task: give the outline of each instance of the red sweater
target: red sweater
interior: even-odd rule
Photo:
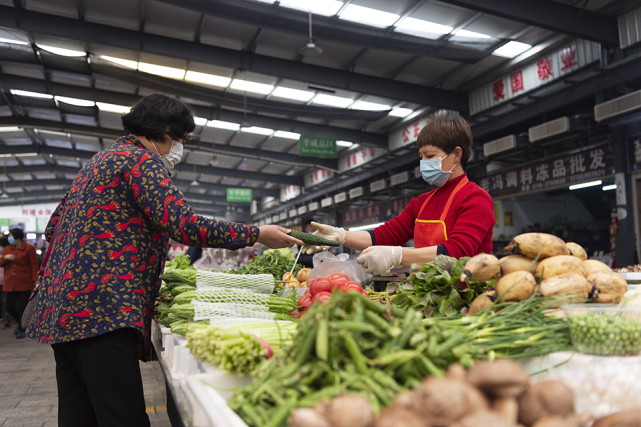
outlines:
[[[29,291],[33,289],[37,277],[38,267],[38,262],[35,250],[33,246],[23,242],[20,246],[10,245],[6,246],[0,258],[0,266],[4,266],[4,280],[3,291],[8,292]],[[13,254],[15,257],[14,261],[5,260],[5,255]]]
[[[493,201],[487,192],[473,182],[468,182],[454,197],[450,206],[449,212],[445,219],[448,240],[442,243],[451,257],[473,256],[481,252],[492,253],[492,233],[495,222]],[[431,193],[436,193],[425,207],[419,219],[426,220],[438,220],[450,194],[465,174],[447,182],[444,186],[423,194],[412,200],[400,214],[391,220],[373,230],[376,245],[402,245],[414,237],[414,224],[422,204]]]

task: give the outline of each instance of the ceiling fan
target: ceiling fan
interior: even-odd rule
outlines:
[[[314,40],[312,36],[312,13],[310,10],[309,15],[309,39],[305,46],[302,47],[299,51],[300,54],[305,57],[315,57],[319,56],[323,54],[323,49],[316,45]]]

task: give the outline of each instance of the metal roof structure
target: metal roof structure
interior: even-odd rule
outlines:
[[[388,150],[389,134],[416,119],[441,110],[458,111],[471,121],[476,140],[485,141],[538,124],[557,112],[579,114],[591,110],[597,97],[639,88],[639,53],[619,48],[618,18],[641,6],[638,0],[312,0],[0,0],[0,206],[59,201],[83,163],[123,133],[119,116],[144,95],[158,92],[176,96],[193,107],[198,124],[174,179],[198,213],[234,220],[250,218],[248,205],[226,202],[226,188],[251,188],[258,205],[254,221],[369,181],[416,166],[416,150],[410,147],[389,152],[366,165],[334,176],[321,185],[305,189],[304,176],[314,170],[338,171],[338,159],[300,156],[298,138],[304,134],[338,139],[337,155],[342,156],[362,146]],[[513,41],[528,45],[532,52],[546,52],[577,39],[600,43],[602,60],[510,103],[470,115],[469,93],[527,60],[527,52],[509,59],[493,52]],[[302,186],[301,196],[283,203],[279,201],[282,186]],[[411,195],[421,190],[421,182],[410,182],[394,192]],[[519,150],[502,161],[523,161],[524,151]],[[481,153],[476,152],[472,165],[485,166]]]

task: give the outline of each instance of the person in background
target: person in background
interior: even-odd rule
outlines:
[[[18,325],[14,333],[18,339],[25,337],[25,331],[21,322],[22,315],[28,302],[29,296],[35,285],[39,266],[35,249],[32,245],[28,244],[24,241],[25,234],[21,229],[15,228],[10,230],[8,239],[8,243],[0,257],[0,266],[4,266],[4,280],[3,289],[6,301],[6,309],[9,315],[15,320]]]
[[[11,327],[11,321],[7,315],[6,310],[5,299],[3,291],[4,277],[4,267],[0,267],[0,320],[4,321],[4,329],[7,329]],[[3,252],[5,247],[9,244],[8,239],[5,235],[0,235],[0,257]]]
[[[601,256],[610,252],[610,246],[608,242],[604,239],[602,239],[600,231],[595,231],[592,236],[592,240],[589,245],[586,252],[589,257],[597,256]]]
[[[142,97],[122,119],[125,136],[118,138],[113,145],[98,152],[84,165],[50,218],[45,234],[49,242],[55,232],[55,240],[42,279],[32,318],[26,334],[34,340],[52,345],[55,360],[58,392],[58,423],[60,427],[105,425],[124,427],[142,427],[151,425],[146,412],[139,362],[154,359],[151,341],[151,325],[170,238],[183,245],[237,249],[259,242],[271,248],[290,247],[303,242],[287,234],[290,230],[274,225],[255,226],[212,219],[195,214],[171,178],[171,171],[180,160],[189,135],[195,128],[194,115],[187,105],[175,98],[159,94]]]
[[[460,257],[492,252],[492,233],[495,222],[493,202],[488,193],[476,184],[468,180],[465,169],[473,144],[471,129],[462,117],[432,119],[420,132],[417,139],[420,171],[424,180],[436,188],[417,197],[396,217],[375,229],[367,231],[348,231],[331,225],[312,223],[318,236],[337,241],[352,249],[363,251],[356,259],[370,274],[379,275],[398,265],[409,266],[416,264],[420,265],[433,260],[439,254]],[[303,250],[307,253],[313,253],[327,248],[307,245]],[[413,238],[415,247],[401,247]]]

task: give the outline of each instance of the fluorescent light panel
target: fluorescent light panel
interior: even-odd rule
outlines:
[[[299,133],[298,133],[279,130],[274,133],[274,137],[278,137],[287,139],[291,139],[296,140],[300,139],[301,134]]]
[[[351,104],[352,104],[353,100],[349,98],[340,97],[331,95],[323,94],[319,94],[313,98],[312,103],[326,105],[341,108],[345,108]]]
[[[11,89],[10,92],[14,95],[29,97],[48,99],[52,99],[53,95],[27,91],[21,90],[17,90]]]
[[[356,5],[350,4],[342,10],[339,16],[340,19],[342,19],[367,25],[382,28],[388,27],[398,20],[400,16],[396,14]]]
[[[196,117],[194,117],[194,121],[196,125],[201,126],[206,126],[208,121],[206,118]]]
[[[102,111],[115,113],[120,114],[125,113],[129,113],[131,109],[131,107],[113,104],[100,102],[96,102],[96,106]]]
[[[22,128],[14,126],[6,126],[4,127],[0,127],[0,132],[14,132],[22,130]]]
[[[406,17],[395,26],[394,31],[425,38],[435,39],[452,31],[452,27],[410,17]]]
[[[223,76],[204,73],[197,72],[193,71],[187,71],[185,76],[185,80],[214,86],[223,87],[227,87],[231,81],[231,78]]]
[[[244,127],[240,128],[241,132],[245,132],[250,133],[262,135],[270,135],[275,132],[273,131],[275,130],[267,128],[252,126],[248,127]]]
[[[165,77],[177,79],[183,79],[185,75],[185,70],[181,69],[142,62],[138,62],[138,70],[144,72]]]
[[[493,55],[509,58],[513,58],[526,51],[531,48],[531,45],[519,42],[514,41],[510,41],[492,52]]]
[[[84,107],[91,107],[95,106],[95,102],[93,101],[82,99],[74,98],[59,96],[55,96],[54,98],[57,102],[61,102],[72,105]]]
[[[337,140],[336,143],[337,146],[346,147],[350,147],[355,144],[349,141],[341,140]]]
[[[28,45],[29,43],[24,41],[13,39],[6,38],[0,37],[0,43],[4,43],[20,45]]]
[[[407,116],[413,112],[413,110],[408,108],[393,108],[388,114],[389,116],[400,117],[402,118]]]
[[[212,127],[222,129],[231,130],[235,131],[239,130],[240,126],[238,123],[234,123],[225,121],[215,120],[210,120],[207,124],[208,127]]]
[[[86,52],[69,49],[61,48],[53,46],[48,45],[36,44],[38,48],[58,55],[70,57],[77,57],[86,56]]]
[[[282,87],[276,87],[271,94],[273,97],[277,97],[290,99],[300,101],[308,101],[314,96],[314,92]]]
[[[274,89],[273,85],[254,82],[238,79],[234,79],[231,83],[230,88],[233,89],[255,93],[261,94],[265,95],[269,93]]]
[[[279,6],[301,10],[307,12],[311,12],[318,15],[329,16],[335,15],[343,5],[343,2],[332,0],[280,0]]]
[[[454,31],[452,34],[456,36],[461,37],[475,39],[488,39],[492,38],[491,36],[484,34],[470,31],[462,29],[461,29]]]
[[[379,226],[384,224],[384,222],[379,222],[381,223],[377,223],[360,226],[355,227],[351,227],[347,230],[351,231],[355,231],[368,230],[373,229]]]
[[[365,101],[356,101],[348,108],[352,109],[372,111],[382,111],[389,110],[392,106],[382,104],[369,102]]]
[[[127,68],[136,69],[138,68],[138,62],[134,60],[129,60],[121,58],[113,57],[111,56],[101,55],[100,58],[104,59],[111,62],[127,67]]]
[[[612,185],[607,185],[602,187],[602,191],[607,191],[614,190],[618,187],[617,186],[616,184],[610,184]]]
[[[569,186],[569,190],[573,190],[590,187],[593,186],[601,185],[603,181],[599,180],[595,180],[597,181],[592,181],[579,184],[571,185]]]

